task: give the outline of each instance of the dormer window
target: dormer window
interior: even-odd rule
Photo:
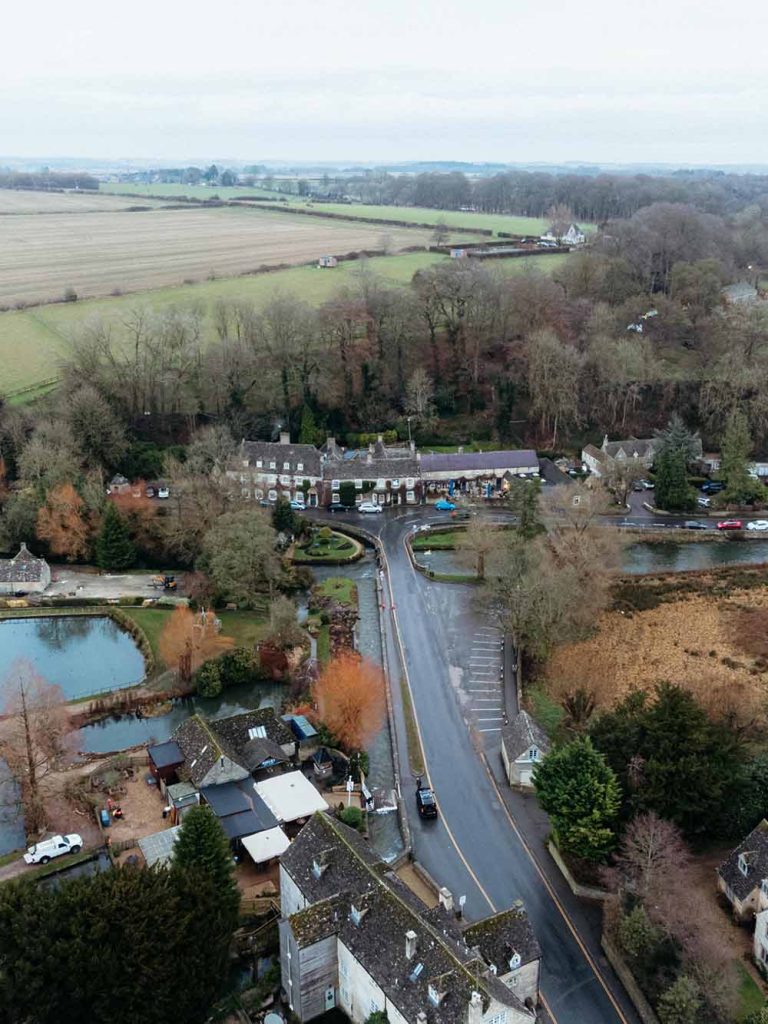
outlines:
[[[521,964],[521,957],[519,953],[515,952],[510,956],[509,962],[510,970],[515,970],[519,968]]]
[[[746,877],[749,872],[749,862],[746,854],[743,853],[738,856],[738,868],[741,873]]]
[[[299,472],[303,472],[304,466],[303,468],[303,463],[299,462],[296,466],[296,471]]]
[[[532,746],[529,751],[529,759],[533,761],[537,760],[539,756],[539,752],[537,747]]]
[[[276,469],[276,465],[277,465],[275,460],[271,460],[269,464],[269,465],[272,470]]]
[[[350,919],[355,926],[359,927],[368,910],[364,908],[359,908],[352,904],[350,911]]]
[[[285,471],[289,471],[290,469],[290,463],[288,462],[283,462],[283,470]]]
[[[434,985],[430,983],[428,986],[428,997],[433,1006],[439,1006],[445,996],[445,992],[441,991]]]
[[[263,725],[258,725],[248,729],[249,739],[253,740],[258,738],[263,739],[267,738],[266,727]]]
[[[761,883],[761,890],[764,896],[768,896],[768,878],[764,878]]]
[[[313,860],[312,869],[313,876],[317,879],[320,879],[326,869],[327,865],[322,863],[317,860]]]

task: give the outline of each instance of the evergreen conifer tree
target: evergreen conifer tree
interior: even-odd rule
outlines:
[[[668,511],[691,511],[695,506],[695,493],[687,481],[685,455],[679,450],[662,448],[656,456],[655,499],[657,506]]]
[[[239,901],[239,894],[233,875],[233,861],[228,840],[218,820],[211,809],[205,806],[198,806],[186,813],[174,847],[173,868],[180,871],[187,869],[199,870],[212,880],[222,908],[226,913],[234,913],[236,918]]]
[[[100,568],[110,570],[118,570],[127,568],[135,564],[136,552],[127,527],[114,504],[108,503],[106,510],[101,531],[96,544],[96,561]]]

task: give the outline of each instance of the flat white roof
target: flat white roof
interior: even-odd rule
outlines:
[[[308,817],[317,811],[327,811],[330,807],[322,796],[300,771],[293,771],[273,777],[255,784],[255,791],[261,797],[278,820],[284,823],[289,823],[301,818]]]
[[[244,837],[241,840],[243,845],[255,863],[260,864],[279,856],[289,847],[290,841],[280,826]]]

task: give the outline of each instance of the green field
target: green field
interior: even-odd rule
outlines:
[[[221,636],[233,637],[236,646],[251,647],[264,636],[267,628],[267,620],[255,611],[216,611],[216,615],[222,622]],[[161,634],[172,613],[172,609],[126,607],[121,610],[139,625],[146,635],[155,658],[156,665],[162,669],[164,665],[159,648]]]
[[[123,296],[41,306],[26,310],[0,313],[0,393],[18,401],[36,397],[58,378],[61,361],[67,358],[70,339],[84,321],[94,316],[117,321],[130,309],[147,306],[159,309],[196,302],[210,312],[216,300],[239,299],[262,305],[276,294],[292,294],[316,306],[327,300],[343,285],[354,286],[362,273],[371,272],[390,282],[406,285],[417,271],[449,258],[439,254],[421,252],[342,263],[335,270],[322,270],[307,266],[253,275],[202,282],[192,285],[164,288]],[[537,266],[549,274],[567,258],[567,254],[555,254],[538,258],[490,261],[485,265],[505,274],[517,274]],[[210,320],[207,326],[212,340],[215,332]]]
[[[255,195],[279,203],[285,200],[292,206],[323,212],[382,220],[397,220],[417,224],[436,224],[442,221],[452,227],[470,231],[480,229],[517,234],[540,234],[548,228],[550,222],[541,218],[472,212],[438,210],[429,208],[314,202],[302,197],[242,186],[224,187],[193,186],[169,184],[148,185],[127,183],[123,184],[101,184],[101,191],[130,194],[175,197],[187,196],[191,198],[210,199],[217,195],[222,200]],[[584,231],[595,231],[595,225],[582,224]]]

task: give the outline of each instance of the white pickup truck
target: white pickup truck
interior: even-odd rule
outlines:
[[[57,835],[29,847],[23,858],[26,864],[30,865],[37,864],[46,864],[53,858],[67,854],[80,852],[83,844],[82,838],[77,834],[70,834],[66,836]]]

